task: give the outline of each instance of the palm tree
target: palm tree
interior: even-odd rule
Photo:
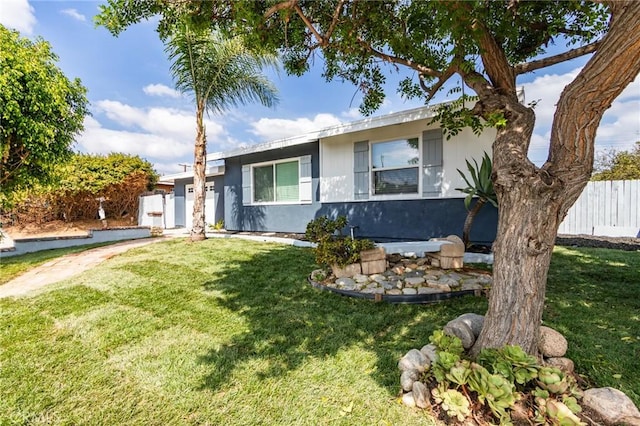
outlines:
[[[492,171],[492,163],[487,153],[485,151],[482,162],[480,167],[475,159],[473,160],[475,167],[466,160],[467,167],[471,176],[471,181],[467,178],[463,172],[458,169],[459,173],[467,184],[467,188],[456,188],[456,190],[463,192],[467,194],[464,201],[468,213],[464,223],[463,232],[463,240],[465,247],[469,247],[470,243],[470,231],[474,219],[482,207],[488,202],[495,207],[498,207],[496,195],[491,177]],[[471,201],[474,196],[478,198],[472,209],[470,207]]]
[[[203,119],[204,113],[220,113],[230,108],[258,101],[269,108],[278,102],[276,87],[262,73],[263,68],[267,66],[277,67],[277,58],[273,55],[255,52],[249,49],[241,38],[225,38],[220,33],[206,29],[201,29],[181,22],[168,40],[165,49],[172,63],[171,68],[177,90],[193,96],[196,106],[196,134],[194,152],[194,195],[193,226],[191,232],[191,241],[205,240],[205,218],[204,213],[205,197],[206,131]]]

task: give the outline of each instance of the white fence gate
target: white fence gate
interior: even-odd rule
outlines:
[[[558,234],[582,234],[617,237],[640,237],[640,180],[626,180],[624,181],[593,181],[589,182],[581,195],[569,211],[565,219],[559,227]]]
[[[175,227],[175,218],[174,193],[164,195],[160,194],[149,195],[139,197],[138,226],[160,227],[166,229],[170,229]]]

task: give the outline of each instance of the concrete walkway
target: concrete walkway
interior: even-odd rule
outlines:
[[[149,239],[132,240],[92,249],[77,253],[69,254],[52,260],[36,267],[19,276],[3,285],[0,285],[0,298],[22,296],[32,291],[71,277],[92,268],[106,260],[130,249],[166,240],[166,238],[147,238]]]

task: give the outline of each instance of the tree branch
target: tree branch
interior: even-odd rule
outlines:
[[[307,27],[314,35],[318,41],[320,45],[324,47],[328,44],[328,39],[322,36],[317,30],[312,23],[307,17],[304,13],[301,7],[296,2],[294,5],[294,9],[298,15],[303,21]]]
[[[345,2],[345,0],[340,0],[334,12],[332,19],[332,21],[325,35],[327,42],[331,37],[334,31],[337,24]]]
[[[357,41],[361,46],[375,56],[388,62],[399,64],[406,66],[418,72],[423,75],[427,75],[433,77],[441,77],[442,73],[431,68],[422,65],[407,59],[402,58],[387,54],[377,50],[372,47],[371,45],[360,38],[358,38]]]
[[[562,53],[557,55],[530,62],[522,63],[515,65],[514,68],[515,75],[525,74],[532,71],[550,66],[573,59],[588,54],[596,52],[602,41],[597,41]]]
[[[276,4],[270,8],[264,13],[264,17],[267,18],[271,17],[272,15],[281,10],[287,9],[291,9],[297,4],[297,0],[288,0],[290,1],[286,1],[279,3]]]

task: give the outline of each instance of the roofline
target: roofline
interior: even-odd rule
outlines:
[[[221,160],[227,158],[235,157],[248,154],[284,148],[318,141],[323,138],[336,136],[393,125],[411,122],[424,119],[432,118],[436,116],[436,110],[442,106],[456,101],[454,100],[415,108],[379,116],[370,117],[347,123],[337,125],[300,135],[248,146],[229,151],[212,153],[207,156],[207,161]],[[517,90],[518,98],[521,104],[525,102],[524,88],[522,87]]]
[[[172,174],[160,176],[158,183],[171,183],[175,184],[175,180],[193,178],[194,174],[192,169],[191,171],[183,172]],[[206,168],[205,172],[205,176],[207,177],[223,175],[225,170],[225,165],[219,166],[211,166]]]
[[[322,138],[336,136],[371,129],[420,120],[434,117],[436,108],[443,104],[439,104],[434,106],[425,106],[379,116],[366,118],[351,122],[328,127],[320,130],[307,133],[302,135],[285,138],[249,146],[229,151],[212,153],[207,156],[207,161],[212,161],[254,153],[283,148],[308,143],[315,142]]]

